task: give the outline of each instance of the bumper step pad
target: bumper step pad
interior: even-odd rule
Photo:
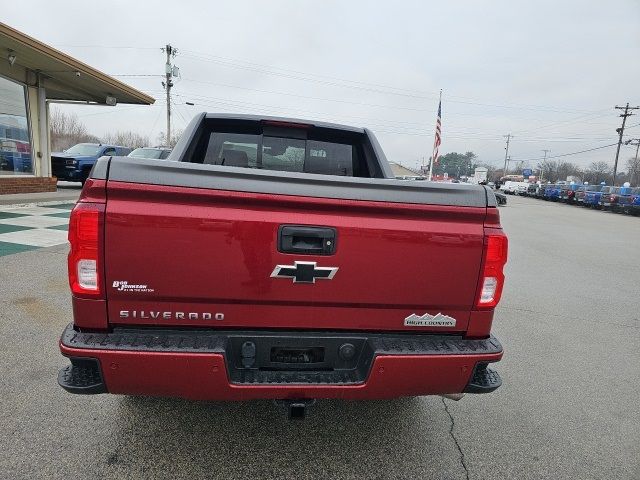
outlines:
[[[476,367],[472,378],[464,391],[466,393],[489,393],[495,390],[501,386],[502,382],[501,378],[497,371],[488,368],[486,364],[478,364]]]
[[[483,339],[466,339],[460,336],[411,333],[326,332],[242,331],[130,328],[116,328],[111,332],[79,332],[69,325],[62,335],[61,346],[74,350],[154,352],[188,354],[216,353],[224,356],[230,384],[243,385],[352,385],[365,383],[377,356],[450,356],[481,357],[502,355],[502,347],[495,337]],[[75,393],[97,393],[105,391],[99,363],[95,358],[93,364],[79,364],[77,356],[71,358],[72,366],[60,371],[59,382],[64,388]],[[482,372],[477,368],[466,392],[483,393],[499,388],[501,382],[498,374],[485,368]],[[486,367],[486,362],[481,362],[482,368]]]
[[[58,378],[59,385],[70,393],[79,394],[91,394],[106,393],[107,389],[103,381],[99,363],[97,359],[87,358],[71,358],[71,365],[63,368],[59,371]]]

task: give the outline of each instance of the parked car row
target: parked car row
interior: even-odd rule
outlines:
[[[160,159],[166,159],[171,151],[171,149],[160,147],[146,147],[133,150],[127,147],[113,145],[86,143],[81,143],[71,147],[63,152],[53,152],[51,158],[53,175],[59,179],[57,180],[78,181],[84,183],[97,159],[103,156],[127,156],[139,158]]]
[[[512,193],[538,198],[543,200],[563,202],[593,208],[636,215],[640,215],[640,187],[618,187],[603,185],[556,184],[555,184],[529,184],[527,190],[521,193],[516,190]]]

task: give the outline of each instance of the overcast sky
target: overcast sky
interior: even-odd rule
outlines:
[[[112,75],[150,75],[117,77],[157,99],[154,107],[121,105],[116,107],[64,106],[65,111],[75,111],[97,136],[113,130],[134,130],[151,138],[153,144],[165,125],[165,102],[161,84],[165,58],[160,48],[168,42],[179,50],[175,60],[182,74],[175,84],[173,125],[180,130],[199,111],[244,112],[333,121],[372,128],[391,160],[414,166],[431,153],[439,89],[443,89],[443,141],[440,153],[474,151],[482,161],[501,165],[504,157],[504,134],[514,134],[509,152],[514,160],[536,159],[548,148],[554,156],[616,143],[616,128],[621,124],[615,104],[640,104],[640,1],[447,1],[428,2],[320,1],[260,1],[206,2],[172,1],[137,2],[130,1],[74,2],[35,1],[3,11],[3,21]],[[562,158],[585,166],[598,159],[613,163],[615,147]],[[640,114],[628,119],[629,137],[640,137]],[[624,160],[634,153],[633,147],[623,147]]]

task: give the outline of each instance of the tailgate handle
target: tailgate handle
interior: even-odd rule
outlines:
[[[283,253],[307,254],[320,255],[330,255],[335,252],[336,244],[336,229],[328,227],[305,226],[283,225],[279,227],[278,236],[278,250]]]

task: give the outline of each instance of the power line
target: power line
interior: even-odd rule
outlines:
[[[188,55],[194,59],[204,61],[209,61],[215,63],[225,62],[231,64],[243,67],[253,67],[263,69],[277,70],[289,74],[295,74],[310,77],[318,77],[337,82],[342,82],[373,87],[402,91],[409,93],[427,95],[435,93],[435,92],[418,91],[404,88],[369,82],[365,82],[316,73],[310,73],[298,70],[274,66],[216,55],[186,50],[184,50]]]
[[[324,115],[327,111],[319,111],[301,108],[234,100],[197,94],[190,92],[182,92],[174,95],[187,99],[196,99],[198,103],[205,105],[221,105],[263,107],[287,112],[294,111],[317,115]],[[427,136],[426,130],[429,128],[427,124],[390,120],[386,119],[384,120],[366,116],[348,115],[342,115],[340,117],[349,118],[353,118],[366,121],[370,124],[373,122],[386,128],[392,128],[399,125],[405,126],[416,131],[414,132],[408,132],[404,128],[401,133]],[[539,141],[562,142],[571,142],[587,140],[598,141],[606,140],[609,138],[594,138],[587,135],[568,134],[573,136],[557,137],[520,137],[522,141],[526,142]],[[479,132],[475,130],[471,132],[455,130],[450,130],[451,133],[459,133],[473,138],[482,139],[493,140],[499,136],[490,132]],[[448,136],[448,138],[456,138],[453,136]]]
[[[427,132],[429,126],[418,124],[413,124],[404,122],[388,121],[374,118],[342,114],[338,119],[326,116],[326,111],[316,111],[298,108],[225,99],[185,93],[177,93],[173,95],[185,99],[196,99],[196,105],[207,106],[226,107],[234,110],[249,111],[270,114],[281,112],[289,113],[294,111],[313,115],[331,122],[346,123],[342,118],[355,118],[365,120],[369,126],[373,126],[374,130],[379,133],[427,137],[431,134]],[[538,138],[518,137],[523,142],[583,142],[587,140],[595,142],[606,140],[609,138],[587,138],[583,137],[567,138]],[[462,135],[448,135],[447,138],[454,139],[471,139],[481,141],[503,141],[499,135],[493,136],[493,134],[476,132],[476,135],[458,132]],[[409,128],[393,128],[399,125],[403,125]]]
[[[547,160],[555,158],[559,158],[569,156],[585,153],[614,146],[618,144],[616,143],[610,144],[593,148],[574,152],[551,156],[546,157]],[[532,158],[523,160],[523,161],[527,162],[531,161],[544,160],[544,157],[540,157],[536,158]]]
[[[375,83],[353,80],[316,73],[310,73],[302,71],[254,62],[189,50],[182,50],[183,58],[216,63],[227,66],[256,71],[263,73],[308,81],[312,81],[351,88],[379,91],[379,93],[407,96],[413,98],[431,99],[437,97],[438,92],[430,92],[410,89]],[[470,105],[543,111],[563,113],[579,113],[589,115],[599,112],[577,110],[573,109],[560,109],[555,106],[524,104],[499,104],[470,101],[475,99],[470,97],[458,96],[449,96],[449,102]],[[153,50],[158,47],[120,46],[96,45],[57,45],[61,47],[84,48],[118,49]],[[142,77],[148,75],[113,75],[116,76],[132,76]]]
[[[183,120],[183,124],[185,127],[188,123],[188,122],[185,117],[182,113],[178,106],[182,106],[183,105],[179,104],[172,100],[172,103],[175,108],[175,110],[181,118]]]
[[[336,99],[323,97],[317,97],[305,95],[301,95],[288,92],[281,92],[270,90],[265,90],[239,86],[199,80],[184,78],[185,82],[197,83],[247,90],[263,93],[291,96],[292,97],[334,102],[364,106],[386,108],[390,108],[422,112],[430,112],[430,109],[417,108],[413,107],[395,106],[376,104],[361,102],[357,102],[349,100]]]
[[[538,131],[542,129],[545,129],[560,125],[564,125],[576,122],[581,122],[581,121],[590,117],[599,118],[610,115],[608,108],[590,114],[582,115],[573,119],[566,120],[543,125],[533,128],[522,130],[516,130],[517,134],[527,133],[533,130]],[[606,111],[608,113],[601,113]]]
[[[185,50],[184,52],[189,52],[185,57],[197,60],[217,63],[224,66],[249,70],[265,74],[335,86],[371,91],[379,93],[403,96],[413,98],[431,99],[436,98],[439,93],[433,92],[416,91],[395,87],[337,78],[319,74],[311,74],[304,72],[250,62],[241,61],[242,63],[227,57],[222,57]],[[458,98],[472,100],[467,97],[450,96],[448,102],[470,105],[520,109],[567,113],[595,113],[593,112],[563,109],[538,105],[514,104],[496,104],[451,99]],[[332,80],[321,80],[313,77],[327,78]],[[390,90],[399,90],[394,92]],[[280,72],[274,70],[282,70]]]

